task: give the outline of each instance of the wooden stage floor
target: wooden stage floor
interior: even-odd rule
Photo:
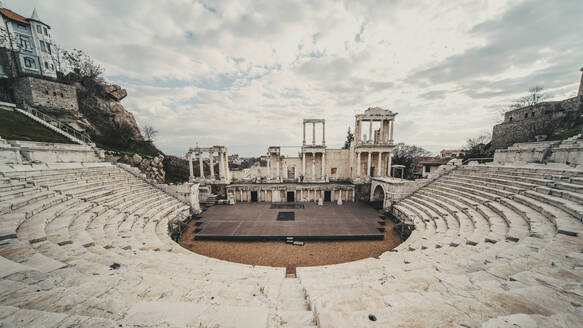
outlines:
[[[349,202],[342,205],[338,205],[334,203],[326,203],[322,206],[312,203],[293,203],[287,208],[284,204],[258,203],[245,203],[233,205],[218,205],[209,208],[196,223],[195,240],[284,240],[288,237],[294,237],[294,240],[382,240],[384,235],[384,228],[383,221],[379,216],[379,212],[365,203],[357,202]],[[293,220],[289,220],[292,214],[280,214],[280,212],[293,212]]]

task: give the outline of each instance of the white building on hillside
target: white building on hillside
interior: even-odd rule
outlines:
[[[56,69],[56,48],[51,38],[51,30],[50,26],[40,20],[39,16],[35,8],[30,18],[26,18],[4,7],[0,0],[0,46],[7,49],[16,55],[15,58],[19,73],[38,75],[54,78],[57,78]],[[4,73],[4,67],[0,67],[0,73]]]

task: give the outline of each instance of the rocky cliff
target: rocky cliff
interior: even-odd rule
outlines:
[[[106,147],[125,150],[134,150],[153,155],[161,152],[150,143],[145,141],[135,120],[134,116],[123,107],[119,102],[127,96],[126,90],[117,85],[84,80],[73,82],[77,89],[79,107],[79,111],[84,117],[88,123],[87,132],[95,142]]]

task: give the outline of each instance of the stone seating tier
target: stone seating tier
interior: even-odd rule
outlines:
[[[583,175],[579,171],[527,167],[478,166],[456,169],[395,204],[393,211],[397,217],[414,221],[415,229],[409,238],[396,248],[377,257],[337,265],[297,268],[297,279],[285,278],[285,269],[231,263],[205,257],[181,248],[168,235],[168,220],[188,212],[188,206],[112,164],[67,164],[56,165],[2,166],[0,183],[0,325],[42,327],[161,327],[211,326],[232,327],[362,327],[366,326],[405,327],[434,326],[497,327],[505,325],[575,327],[582,321],[583,295],[582,281],[583,245],[580,190],[583,185]]]

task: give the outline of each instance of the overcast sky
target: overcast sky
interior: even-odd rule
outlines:
[[[226,145],[230,152],[246,156],[264,154],[269,145],[301,145],[303,118],[326,118],[326,142],[329,147],[341,147],[348,127],[354,128],[354,114],[377,105],[399,113],[395,123],[395,141],[419,145],[436,152],[445,147],[461,147],[467,138],[488,132],[500,118],[499,110],[535,85],[543,85],[554,101],[575,96],[583,64],[583,0],[494,1],[388,1],[255,1],[233,0],[220,1],[160,0],[155,1],[5,0],[3,5],[29,18],[35,6],[41,19],[52,27],[53,39],[63,47],[83,49],[105,68],[106,78],[128,89],[128,97],[121,102],[133,114],[140,125],[151,124],[161,132],[155,142],[165,153],[183,155],[189,146]]]

